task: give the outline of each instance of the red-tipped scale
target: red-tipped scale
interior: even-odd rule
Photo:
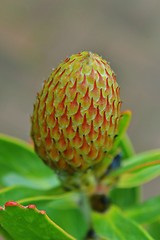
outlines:
[[[47,164],[54,169],[68,172],[83,171],[103,160],[106,155],[111,149],[113,145],[115,135],[117,135],[120,116],[120,107],[121,103],[119,93],[119,87],[116,81],[116,77],[106,60],[96,54],[89,52],[81,52],[68,58],[59,65],[51,74],[48,80],[44,82],[43,88],[37,96],[32,117],[32,125],[31,134],[35,145],[35,149],[38,154],[44,161]]]

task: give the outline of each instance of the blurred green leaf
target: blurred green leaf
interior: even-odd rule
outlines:
[[[136,153],[135,152],[133,146],[129,137],[127,134],[124,134],[120,141],[119,146],[121,150],[123,158],[123,160],[127,160],[132,156]]]
[[[159,220],[158,220],[147,226],[147,229],[150,234],[154,239],[155,240],[159,240],[160,238],[160,217]]]
[[[135,188],[124,189],[122,188],[116,188],[116,187],[112,189],[111,190],[109,194],[109,198],[110,198],[112,203],[115,205],[119,206],[120,208],[125,209],[137,203],[139,199],[139,189]]]
[[[141,185],[159,176],[160,176],[160,165],[155,165],[157,166],[151,166],[145,169],[142,169],[134,173],[124,174],[120,179],[118,183],[118,185],[119,187],[128,188]]]
[[[0,225],[0,239],[3,240],[13,240],[13,239]],[[2,237],[2,238],[1,239],[1,237]]]
[[[112,153],[118,149],[116,148],[119,148],[121,153],[122,153],[122,162],[130,159],[135,153],[133,146],[126,132],[127,129],[131,120],[132,113],[129,111],[124,111],[120,120],[119,133],[117,138],[113,150],[112,148]],[[130,205],[137,202],[139,198],[139,195],[140,189],[136,187],[133,187],[128,190],[115,188],[111,191],[111,196],[112,202],[121,207],[125,206],[125,207]]]
[[[135,187],[127,189],[114,187],[115,188],[112,188],[109,194],[112,203],[120,207],[125,209],[130,206],[138,202],[140,197],[140,191],[139,187]],[[126,133],[125,133],[121,139],[119,145],[120,148],[122,153],[122,162],[127,160],[131,158],[130,157],[134,156],[135,152],[131,142],[130,139]]]
[[[10,137],[4,135],[0,135],[0,186],[9,186],[17,184],[23,186],[29,187],[37,189],[47,189],[55,187],[59,185],[59,181],[53,171],[46,166],[39,158],[34,151],[30,145],[20,140]]]
[[[43,193],[44,191],[33,189],[27,187],[19,186],[14,186],[16,185],[8,187],[7,187],[0,189],[0,203],[1,205],[5,204],[5,202],[9,201],[13,200],[11,201],[16,201],[22,199],[26,197],[39,195]]]
[[[15,185],[13,186],[5,187],[1,189],[0,190],[0,205],[2,205],[6,202],[10,200],[15,201],[19,201],[25,198],[31,197],[30,198],[37,196],[55,196],[55,195],[64,193],[64,191],[60,188],[56,188],[48,190],[41,190],[33,189],[28,187]]]
[[[105,214],[93,213],[93,226],[98,236],[99,236],[106,239],[113,240],[136,240],[134,239],[141,240],[153,240],[153,238],[140,226],[133,221],[129,219],[125,216],[123,214],[119,209],[115,207],[111,207]]]
[[[160,218],[160,196],[153,198],[146,201],[142,203],[140,203],[130,208],[126,211],[127,216],[131,218],[137,222],[141,224],[147,223],[151,223]]]
[[[77,240],[83,240],[88,230],[90,223],[90,212],[86,198],[86,196],[82,194],[74,192],[71,192],[67,193],[55,196],[38,196],[24,199],[18,202],[21,204],[26,205],[30,203],[35,204],[38,208],[39,209],[45,209],[48,215],[53,221],[70,234],[74,236]]]
[[[118,147],[123,136],[125,134],[131,120],[131,111],[128,110],[128,111],[123,112],[120,119],[119,125],[118,134],[115,140],[112,150],[110,152],[111,154],[115,154],[113,153],[117,150],[117,146]]]
[[[33,189],[21,186],[14,186],[10,187],[6,187],[0,190],[0,203],[1,205],[8,201],[16,201],[24,205],[27,205],[31,203],[36,205],[40,209],[45,209],[47,212],[49,217],[60,226],[72,235],[73,235],[79,240],[83,239],[89,227],[90,219],[90,215],[88,206],[84,196],[77,193],[64,193],[61,188],[53,189],[46,191]],[[79,230],[79,225],[81,225],[81,230]]]
[[[160,150],[158,149],[159,150],[154,150],[143,153],[141,153],[129,158],[127,161],[123,162],[123,166],[116,170],[111,172],[108,176],[108,180],[110,179],[119,177],[119,181],[117,182],[117,186],[123,188],[129,188],[133,187],[138,186],[156,177],[160,176]]]
[[[64,240],[75,239],[56,224],[43,212],[45,211],[38,211],[38,210],[34,208],[24,207],[22,205],[18,205],[16,206],[6,206],[4,210],[0,209],[0,224],[4,230],[5,230],[11,235],[14,240],[32,240],[39,239],[43,240],[49,239]]]

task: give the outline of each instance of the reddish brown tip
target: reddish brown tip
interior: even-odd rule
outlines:
[[[18,206],[18,203],[13,201],[9,201],[5,203],[5,207]]]
[[[44,210],[40,210],[39,213],[42,214],[46,214],[46,211]]]
[[[26,207],[30,209],[35,209],[37,207],[35,206],[37,205],[31,204]]]

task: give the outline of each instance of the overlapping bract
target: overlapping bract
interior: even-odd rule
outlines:
[[[82,52],[69,57],[57,67],[51,74],[48,80],[44,82],[42,91],[38,94],[33,113],[31,134],[35,145],[36,152],[48,165],[54,169],[70,172],[77,171],[82,171],[94,165],[103,160],[108,151],[112,148],[115,136],[117,135],[120,116],[120,109],[121,103],[119,93],[119,87],[116,81],[115,75],[108,63],[99,56],[90,52]]]

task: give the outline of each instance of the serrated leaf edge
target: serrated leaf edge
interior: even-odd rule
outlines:
[[[26,206],[24,206],[18,203],[19,202],[12,201],[8,201],[10,202],[7,202],[3,205],[5,206],[0,206],[0,211],[4,211],[8,208],[13,207],[18,207],[23,209],[27,209],[26,208],[32,211],[33,210],[40,214],[44,215],[48,222],[58,229],[61,232],[68,237],[73,240],[77,240],[76,239],[64,230],[49,218],[48,215],[47,215],[45,210],[39,210],[37,209],[35,204],[30,204]]]

